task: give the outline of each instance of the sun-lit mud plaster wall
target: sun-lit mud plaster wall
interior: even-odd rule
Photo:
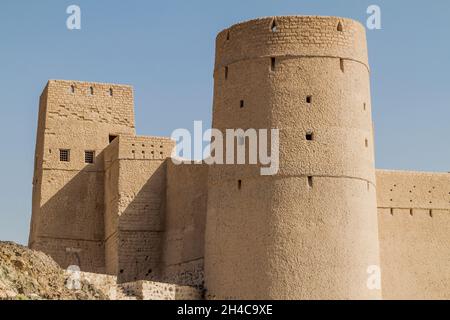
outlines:
[[[208,166],[205,164],[186,164],[176,165],[172,161],[168,161],[167,174],[167,200],[163,257],[164,267],[164,271],[163,280],[166,282],[192,286],[203,286],[204,240],[205,223],[206,217],[207,189],[207,180]]]
[[[217,38],[213,127],[222,130],[226,128],[280,128],[280,171],[274,176],[262,177],[257,167],[237,165],[211,167],[209,172],[208,203],[205,249],[205,279],[208,298],[305,299],[376,299],[381,297],[381,291],[367,289],[367,267],[379,264],[379,258],[371,104],[365,31],[363,26],[352,20],[329,17],[279,17],[254,20],[236,25],[220,33]]]
[[[384,299],[450,299],[450,173],[426,173],[377,170],[378,205],[383,296]]]
[[[48,84],[41,98],[40,117],[37,136],[36,163],[37,173],[33,182],[34,186],[32,226],[33,231],[29,241],[30,247],[49,253],[61,266],[78,265],[85,271],[100,272],[104,271],[104,259],[103,192],[104,184],[102,152],[109,143],[109,134],[134,134],[134,115],[133,92],[131,87],[119,85],[51,80]],[[60,162],[60,149],[70,149],[70,162]],[[85,164],[85,151],[95,151],[95,164]]]
[[[106,225],[106,244],[107,270],[113,274],[118,274],[120,282],[148,279],[157,279],[161,276],[162,248],[162,237],[164,230],[164,216],[166,204],[166,159],[170,156],[175,142],[167,138],[120,136],[116,144],[108,152],[106,178],[109,183],[107,183],[106,200],[108,200],[105,227]],[[116,150],[116,155],[110,155],[114,150]]]

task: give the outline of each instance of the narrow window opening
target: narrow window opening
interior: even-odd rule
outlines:
[[[309,104],[313,103],[312,102],[312,96],[307,96],[306,98],[306,102]]]
[[[367,109],[366,104],[367,103],[364,103],[363,106],[363,110],[366,111],[366,107]]]
[[[390,210],[390,213],[393,217],[394,213],[394,209],[392,207]]]
[[[70,150],[66,149],[60,149],[60,161],[63,162],[70,162]]]
[[[89,93],[90,91],[90,95],[94,95],[94,88],[92,87],[90,87],[89,91],[90,89]]]
[[[345,72],[344,58],[343,60],[341,57],[340,62],[340,68],[342,72]]]
[[[72,94],[75,93],[75,86],[73,85],[71,85],[71,89],[70,90]]]
[[[240,108],[244,108],[245,105],[244,100],[241,100],[240,103]]]
[[[368,148],[369,144],[368,139],[365,139],[365,147]]]
[[[225,80],[229,79],[228,78],[229,70],[228,66],[225,67],[225,73],[224,71],[225,76]]]
[[[413,209],[410,209],[410,216],[411,216],[415,215],[413,213]]]
[[[109,94],[112,98],[113,94],[113,90],[111,87],[109,90]]]
[[[95,159],[95,151],[85,151],[85,163],[88,164],[93,164]]]
[[[343,25],[340,21],[337,26],[337,31],[342,32],[343,32]]]
[[[429,211],[429,215],[432,219],[433,215],[433,211],[431,208]]]
[[[308,186],[311,188],[313,188],[313,178],[314,177],[310,176],[308,178]]]
[[[277,23],[275,19],[273,19],[271,25],[270,29],[271,29],[272,32],[277,32]]]
[[[277,58],[273,57],[271,59],[271,71],[275,71],[276,65],[276,59]]]
[[[117,135],[109,135],[109,143],[112,143],[117,137]]]
[[[314,137],[313,133],[312,132],[308,132],[307,134],[306,132],[306,140],[309,141],[313,141]]]
[[[227,33],[226,40],[229,41],[230,39],[230,31],[227,31]]]
[[[238,180],[238,189],[241,190],[242,188],[242,180]]]

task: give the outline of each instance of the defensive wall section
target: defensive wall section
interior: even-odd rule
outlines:
[[[227,129],[279,129],[279,171],[270,176],[260,175],[263,164],[239,165],[174,164],[171,158],[175,142],[168,138],[137,136],[135,131],[133,88],[123,85],[54,80],[49,81],[40,98],[33,184],[32,214],[29,247],[49,253],[64,269],[75,264],[83,271],[105,275],[91,278],[106,286],[119,282],[143,299],[205,298],[220,299],[450,299],[450,174],[375,170],[369,63],[364,26],[352,20],[334,17],[287,16],[262,18],[241,23],[220,32],[217,38],[214,77],[213,128],[223,131]],[[382,289],[374,289],[367,286],[369,266],[381,266]]]

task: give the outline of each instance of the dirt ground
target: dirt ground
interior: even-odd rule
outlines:
[[[52,258],[41,252],[31,250],[23,246],[8,242],[0,242],[0,299],[21,299],[26,300],[30,299],[69,300],[106,300],[107,296],[104,293],[85,281],[81,281],[81,290],[75,290],[69,289],[66,285],[67,275]]]

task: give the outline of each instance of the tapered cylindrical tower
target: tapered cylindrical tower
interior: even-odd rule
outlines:
[[[216,165],[210,167],[205,256],[205,283],[209,299],[381,299],[381,291],[368,286],[368,267],[379,265],[378,230],[377,225],[373,136],[372,125],[369,72],[365,31],[362,25],[352,20],[333,17],[313,17],[291,16],[257,19],[236,25],[218,34],[215,73],[213,127],[220,130],[231,129],[279,129],[279,171],[270,176],[262,176],[258,166],[250,165]]]

